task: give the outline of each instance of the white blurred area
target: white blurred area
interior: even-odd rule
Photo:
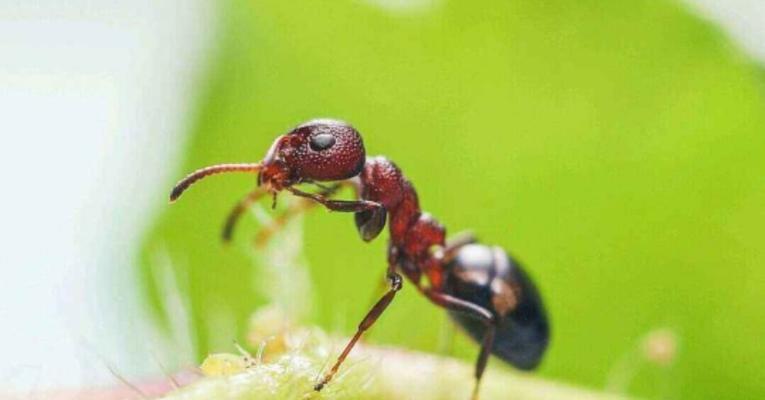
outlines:
[[[183,133],[187,130],[196,97],[195,86],[204,71],[217,29],[215,2],[200,0],[87,1],[83,0],[0,0],[0,189],[0,324],[0,390],[14,389],[32,393],[59,386],[69,387],[117,384],[107,365],[128,377],[162,374],[159,362],[168,361],[167,346],[156,335],[142,311],[135,272],[137,249],[151,213],[164,205],[167,183],[172,179]],[[706,17],[720,24],[748,51],[765,61],[765,0],[685,0]],[[368,0],[398,9],[405,1]],[[418,0],[416,4],[432,4],[433,0]]]
[[[731,38],[747,53],[760,61],[765,63],[765,0],[685,0],[690,4],[705,18],[720,25]]]
[[[159,361],[168,358],[158,337],[151,328],[139,300],[135,267],[138,245],[151,213],[164,205],[167,186],[197,97],[196,83],[202,78],[217,27],[216,3],[199,0],[88,1],[84,0],[0,0],[0,194],[0,322],[0,391],[11,390],[33,393],[58,386],[75,387],[117,383],[106,365],[128,377],[159,373]]]

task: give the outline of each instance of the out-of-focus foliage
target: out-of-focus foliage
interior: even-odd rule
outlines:
[[[191,169],[217,162],[259,160],[276,135],[309,118],[327,116],[349,120],[363,133],[369,154],[384,154],[396,161],[418,188],[422,205],[445,223],[451,233],[471,227],[483,241],[503,245],[523,261],[543,291],[552,320],[553,342],[540,374],[571,382],[602,388],[651,330],[669,326],[680,340],[671,367],[637,366],[626,390],[643,396],[683,398],[757,398],[765,396],[765,314],[762,309],[765,256],[765,102],[760,71],[740,55],[717,30],[670,1],[432,1],[429,7],[392,11],[372,1],[345,0],[336,2],[262,0],[224,2],[224,28],[181,166],[171,166],[180,176]],[[212,179],[193,189],[174,207],[163,210],[143,250],[147,290],[161,322],[168,324],[157,280],[157,260],[169,255],[189,302],[198,354],[230,349],[230,341],[243,335],[249,313],[265,301],[246,246],[257,225],[252,218],[240,225],[236,245],[226,248],[217,241],[222,220],[231,205],[255,184],[252,177],[234,175]],[[317,211],[305,219],[305,251],[314,284],[312,322],[348,334],[362,317],[385,268],[385,238],[366,245],[357,237],[351,216]],[[407,287],[372,330],[370,340],[430,351],[442,350],[449,335],[444,314]],[[451,352],[472,361],[478,349],[458,334]]]

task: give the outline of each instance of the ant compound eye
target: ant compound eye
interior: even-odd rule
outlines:
[[[311,137],[309,144],[311,149],[315,151],[321,151],[332,147],[335,143],[336,140],[333,134],[327,133],[321,133]]]

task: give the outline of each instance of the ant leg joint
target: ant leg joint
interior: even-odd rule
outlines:
[[[388,279],[390,283],[391,289],[393,292],[398,291],[402,288],[403,284],[402,277],[398,274],[394,272],[388,275]]]

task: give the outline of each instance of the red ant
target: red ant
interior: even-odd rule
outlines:
[[[234,225],[243,211],[256,200],[270,192],[275,197],[282,189],[317,203],[332,211],[353,212],[357,229],[363,241],[370,241],[378,236],[387,222],[390,230],[387,276],[390,287],[362,320],[356,332],[333,366],[313,388],[319,392],[330,381],[362,334],[369,329],[388,306],[402,286],[401,272],[425,296],[437,305],[447,309],[450,315],[481,347],[475,367],[475,384],[472,398],[477,399],[479,384],[490,353],[520,369],[531,370],[539,364],[549,340],[549,326],[541,298],[534,284],[518,263],[500,247],[477,244],[473,235],[463,234],[446,241],[445,229],[434,217],[421,211],[416,191],[397,166],[383,156],[367,158],[360,134],[351,126],[341,121],[321,119],[310,121],[277,138],[261,162],[250,164],[220,164],[197,170],[179,182],[172,191],[169,200],[174,201],[190,186],[204,177],[225,172],[258,173],[258,187],[235,206],[225,223],[223,238],[230,239]],[[331,198],[342,185],[354,188],[357,200],[340,200]],[[315,184],[321,189],[316,194],[296,189],[296,184]],[[334,186],[324,187],[319,182],[335,182]],[[296,213],[308,207],[302,207],[287,212]]]

